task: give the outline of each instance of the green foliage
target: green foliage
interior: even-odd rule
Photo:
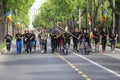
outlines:
[[[120,0],[115,0],[115,1],[116,6],[115,4],[116,12],[117,10],[120,14]]]
[[[4,41],[3,43],[0,43],[0,50],[2,50],[5,46],[6,45]]]
[[[27,27],[29,24],[29,14],[28,16],[29,9],[32,5],[35,0],[7,0],[7,5],[6,3],[7,7],[6,5],[7,9],[7,11],[12,10],[13,12],[12,18],[13,22],[17,22],[15,23],[19,22],[25,24]]]
[[[86,26],[86,7],[88,4],[88,12],[89,14],[91,10],[90,9],[90,0],[47,0],[41,7],[40,9],[40,13],[36,16],[34,21],[33,24],[36,27],[44,27],[42,26],[53,27],[55,22],[56,24],[58,21],[62,21],[65,25],[66,21],[66,18],[69,22],[70,21],[72,17],[71,18],[71,14],[74,15],[74,19],[75,23],[78,21],[79,15],[79,11],[78,13],[79,8],[81,9],[81,13],[82,13],[81,17],[82,21],[81,20],[82,25],[81,23],[82,26]],[[91,0],[93,1],[92,4],[93,8],[92,12],[94,13],[92,14],[94,18],[95,12],[95,7],[99,5],[98,10],[97,17],[96,21],[97,19],[97,25],[100,24],[102,25],[103,24],[102,21],[103,8],[105,8],[108,12],[108,14],[106,22],[104,24],[108,26],[111,26],[112,20],[112,9],[109,7],[110,5],[108,1],[109,0],[101,0],[103,1],[102,4],[99,0]],[[116,8],[116,9],[120,9],[119,7],[120,7],[119,5],[117,5]],[[119,0],[116,0],[117,3],[116,4],[120,2]],[[95,5],[94,2],[95,1]]]
[[[79,0],[47,0],[47,2],[46,2],[41,6],[40,10],[40,14],[37,15],[33,23],[34,26],[37,27],[39,26],[40,28],[42,24],[42,26],[44,26],[53,27],[53,23],[56,23],[58,21],[62,21],[64,22],[66,18],[70,20],[71,16],[71,13],[73,13],[76,18],[77,21],[78,17],[78,10],[80,7],[81,4],[83,8],[85,1]]]

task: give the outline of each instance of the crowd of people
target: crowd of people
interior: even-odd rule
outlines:
[[[71,33],[70,34],[69,30],[58,35],[59,34],[54,35],[56,34],[52,35],[51,33],[50,37],[51,35],[51,44],[52,52],[54,52],[58,50],[62,53],[64,54],[68,54],[69,53],[68,51],[70,50],[67,50],[67,52],[64,51],[67,49],[70,49],[71,41],[72,39],[73,43],[73,51],[76,52],[86,53],[89,54],[90,52],[94,52],[99,53],[100,49],[99,48],[100,42],[102,46],[102,53],[105,53],[106,51],[106,44],[108,40],[111,44],[111,51],[114,53],[115,46],[117,39],[118,36],[114,29],[110,30],[110,32],[107,32],[105,28],[102,29],[102,31],[100,31],[96,28],[93,28],[92,35],[93,36],[91,39],[91,34],[90,29],[84,29],[84,30],[82,29],[78,30],[78,28],[75,28],[73,32]],[[94,46],[91,45],[94,44]],[[67,48],[66,47],[67,45]]]
[[[91,36],[90,33],[91,35],[90,29],[83,29],[85,30],[81,29],[79,31],[76,27],[72,33],[69,30],[65,31],[61,32],[63,33],[57,34],[53,34],[52,32],[48,33],[51,35],[49,37],[45,29],[40,30],[39,34],[36,35],[35,31],[33,30],[26,30],[22,35],[21,31],[18,30],[15,35],[16,43],[16,50],[18,54],[21,54],[22,52],[22,46],[24,47],[24,51],[28,53],[35,52],[36,50],[36,45],[37,41],[39,42],[40,46],[40,53],[46,53],[47,49],[47,42],[48,38],[50,38],[51,42],[51,49],[52,53],[56,52],[57,51],[61,52],[59,53],[68,54],[70,51],[70,46],[72,46],[71,41],[73,44],[73,51],[75,52],[88,53],[92,51],[99,53],[100,49],[99,48],[100,42],[102,46],[102,53],[105,53],[106,51],[106,45],[107,41],[110,41],[111,45],[111,50],[114,54],[114,52],[116,41],[118,36],[114,29],[113,29],[108,33],[104,27],[101,32],[97,28],[93,28],[93,32],[92,30],[93,36],[91,40]],[[6,41],[6,47],[9,52],[11,48],[11,46],[12,37],[9,32],[8,33],[5,37]],[[94,46],[91,45],[94,44]]]
[[[44,32],[47,31],[43,29],[41,30],[40,31],[38,35],[37,35],[34,30],[25,30],[23,34],[22,34],[20,30],[17,31],[15,35],[16,43],[16,52],[19,54],[23,53],[22,52],[22,47],[24,47],[24,51],[28,53],[35,52],[36,50],[36,42],[39,41],[40,45],[40,52],[43,52],[43,50],[45,54],[46,53],[47,47],[46,48],[47,42],[47,34]],[[11,45],[12,37],[9,31],[8,33],[5,37],[6,41],[6,48],[8,51],[9,52],[11,48]]]

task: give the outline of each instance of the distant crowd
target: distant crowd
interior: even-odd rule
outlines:
[[[39,42],[40,46],[40,53],[46,53],[47,51],[47,43],[48,37],[51,41],[51,52],[53,53],[57,51],[58,51],[63,54],[67,54],[70,53],[70,47],[73,46],[73,51],[76,52],[85,53],[89,53],[93,51],[97,53],[99,53],[100,50],[99,47],[101,41],[102,49],[102,53],[105,53],[106,51],[106,44],[108,40],[111,44],[111,50],[113,54],[114,52],[116,41],[118,36],[114,29],[113,29],[108,33],[104,27],[101,32],[97,28],[93,28],[93,31],[89,30],[91,29],[82,29],[78,30],[76,27],[74,30],[75,31],[71,33],[68,29],[58,34],[56,32],[56,34],[51,31],[50,33],[46,32],[46,30],[44,29],[42,29],[38,32],[40,33],[36,35],[36,32],[33,30],[25,30],[23,34],[18,30],[15,35],[16,43],[16,50],[17,54],[21,54],[22,52],[22,47],[24,47],[24,51],[27,53],[31,53],[36,51],[36,43]],[[9,32],[8,33],[5,37],[6,41],[6,48],[8,52],[10,51],[11,47],[11,42],[13,37],[11,36]],[[71,43],[72,41],[73,45]],[[93,43],[94,45],[94,46],[92,45]]]

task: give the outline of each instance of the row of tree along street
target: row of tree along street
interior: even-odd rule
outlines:
[[[28,12],[29,14],[29,9],[32,5],[35,0],[0,0],[0,42],[3,42],[4,40],[4,38],[7,32],[10,30],[10,32],[13,32],[10,34],[14,35],[15,28],[16,29],[23,27],[27,27],[29,24],[29,16]],[[6,14],[10,11],[12,11],[11,16],[11,21],[8,21]]]
[[[71,30],[76,27],[81,28],[90,28],[90,25],[93,29],[93,27],[97,27],[98,29],[102,29],[104,27],[108,30],[113,29],[114,27],[117,32],[119,36],[120,34],[120,30],[119,32],[120,26],[120,1],[118,0],[47,0],[40,8],[40,13],[36,16],[34,21],[33,23],[34,27],[38,28],[43,27],[47,27],[52,28],[56,26],[57,24],[57,22],[61,21],[63,25],[68,25]],[[120,42],[120,35],[118,38],[118,42]]]

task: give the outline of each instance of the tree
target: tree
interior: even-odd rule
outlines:
[[[119,32],[120,28],[120,4],[119,6],[120,2],[119,0],[115,0],[115,8],[113,5],[113,0],[108,0],[110,4],[110,6],[112,10],[115,14],[116,27],[116,29],[118,33],[118,36],[119,34],[120,35],[120,30]],[[120,36],[119,36],[118,37],[118,42],[120,42]]]
[[[0,26],[0,31],[1,29],[0,33],[1,32],[0,34],[3,36],[0,36],[0,40],[4,39],[5,34],[6,36],[6,31],[7,29],[5,24],[7,24],[6,20],[4,19],[6,18],[1,16],[5,16],[6,13],[10,10],[12,10],[12,21],[11,25],[15,26],[14,25],[18,23],[16,22],[19,22],[25,25],[26,26],[30,25],[29,24],[29,15],[28,17],[29,8],[30,8],[32,4],[35,0],[0,0],[0,7],[1,5],[0,10],[1,10],[0,13],[1,11],[0,15],[1,13],[0,18],[2,17],[2,20],[0,24],[1,25],[3,26]]]

